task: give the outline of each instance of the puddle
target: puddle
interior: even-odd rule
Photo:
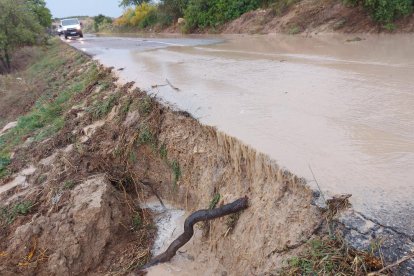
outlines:
[[[147,208],[151,210],[154,214],[154,221],[157,228],[157,236],[152,249],[152,253],[154,256],[159,254],[165,251],[171,243],[175,239],[183,232],[185,217],[186,212],[184,210],[176,209],[169,204],[165,203],[165,209],[156,198],[151,198],[140,208]]]

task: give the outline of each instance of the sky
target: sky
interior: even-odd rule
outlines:
[[[99,14],[103,14],[107,16],[116,17],[120,16],[122,13],[122,8],[118,7],[119,0],[46,0],[47,6],[51,11],[54,18],[55,17],[80,16],[86,15],[91,16],[95,16]]]

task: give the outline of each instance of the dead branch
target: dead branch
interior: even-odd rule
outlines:
[[[390,269],[398,266],[402,263],[411,259],[414,258],[414,254],[412,254],[407,256],[406,256],[387,266],[376,272],[370,273],[367,275],[370,276],[380,275],[384,272]]]
[[[193,213],[185,220],[184,227],[184,233],[179,236],[176,240],[174,240],[165,252],[153,258],[149,263],[145,265],[142,269],[146,269],[155,265],[166,262],[170,261],[175,255],[179,248],[185,245],[192,237],[194,233],[193,226],[198,222],[212,220],[218,218],[244,210],[248,208],[248,197],[246,196],[235,201],[231,203],[218,208],[206,210],[200,210]]]
[[[177,91],[180,91],[180,89],[172,85],[170,81],[167,79],[166,80],[167,84],[173,89]]]

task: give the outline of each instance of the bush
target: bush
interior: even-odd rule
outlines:
[[[145,28],[149,26],[157,24],[157,7],[153,5],[144,2],[138,6],[134,9],[130,8],[126,10],[122,16],[115,21],[115,25],[120,26],[127,26],[134,27]]]
[[[108,27],[107,26],[112,24],[112,18],[105,16],[101,14],[97,15],[99,16],[94,17],[94,30],[95,32],[99,32],[99,31],[104,29]]]
[[[414,2],[411,0],[364,0],[364,6],[368,8],[371,12],[374,19],[375,20],[381,23],[389,23],[401,17],[412,13],[413,5]]]
[[[186,26],[185,27],[186,31],[191,31],[197,28],[216,27],[226,22],[234,19],[246,12],[258,8],[263,2],[259,0],[190,0],[188,6],[185,11]]]

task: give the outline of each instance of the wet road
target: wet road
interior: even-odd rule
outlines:
[[[174,38],[86,37],[82,40],[70,40],[70,44],[92,55],[104,65],[125,69],[119,72],[121,79],[136,82],[138,86],[191,113],[203,123],[213,125],[275,159],[282,166],[312,181],[311,167],[323,191],[329,194],[351,193],[354,208],[368,217],[414,237],[414,35],[376,36],[362,36],[362,41],[347,41],[355,36],[320,35],[313,37],[272,35],[266,36],[228,36],[209,39],[193,37],[189,38]],[[173,90],[167,83],[166,79],[181,91]]]

